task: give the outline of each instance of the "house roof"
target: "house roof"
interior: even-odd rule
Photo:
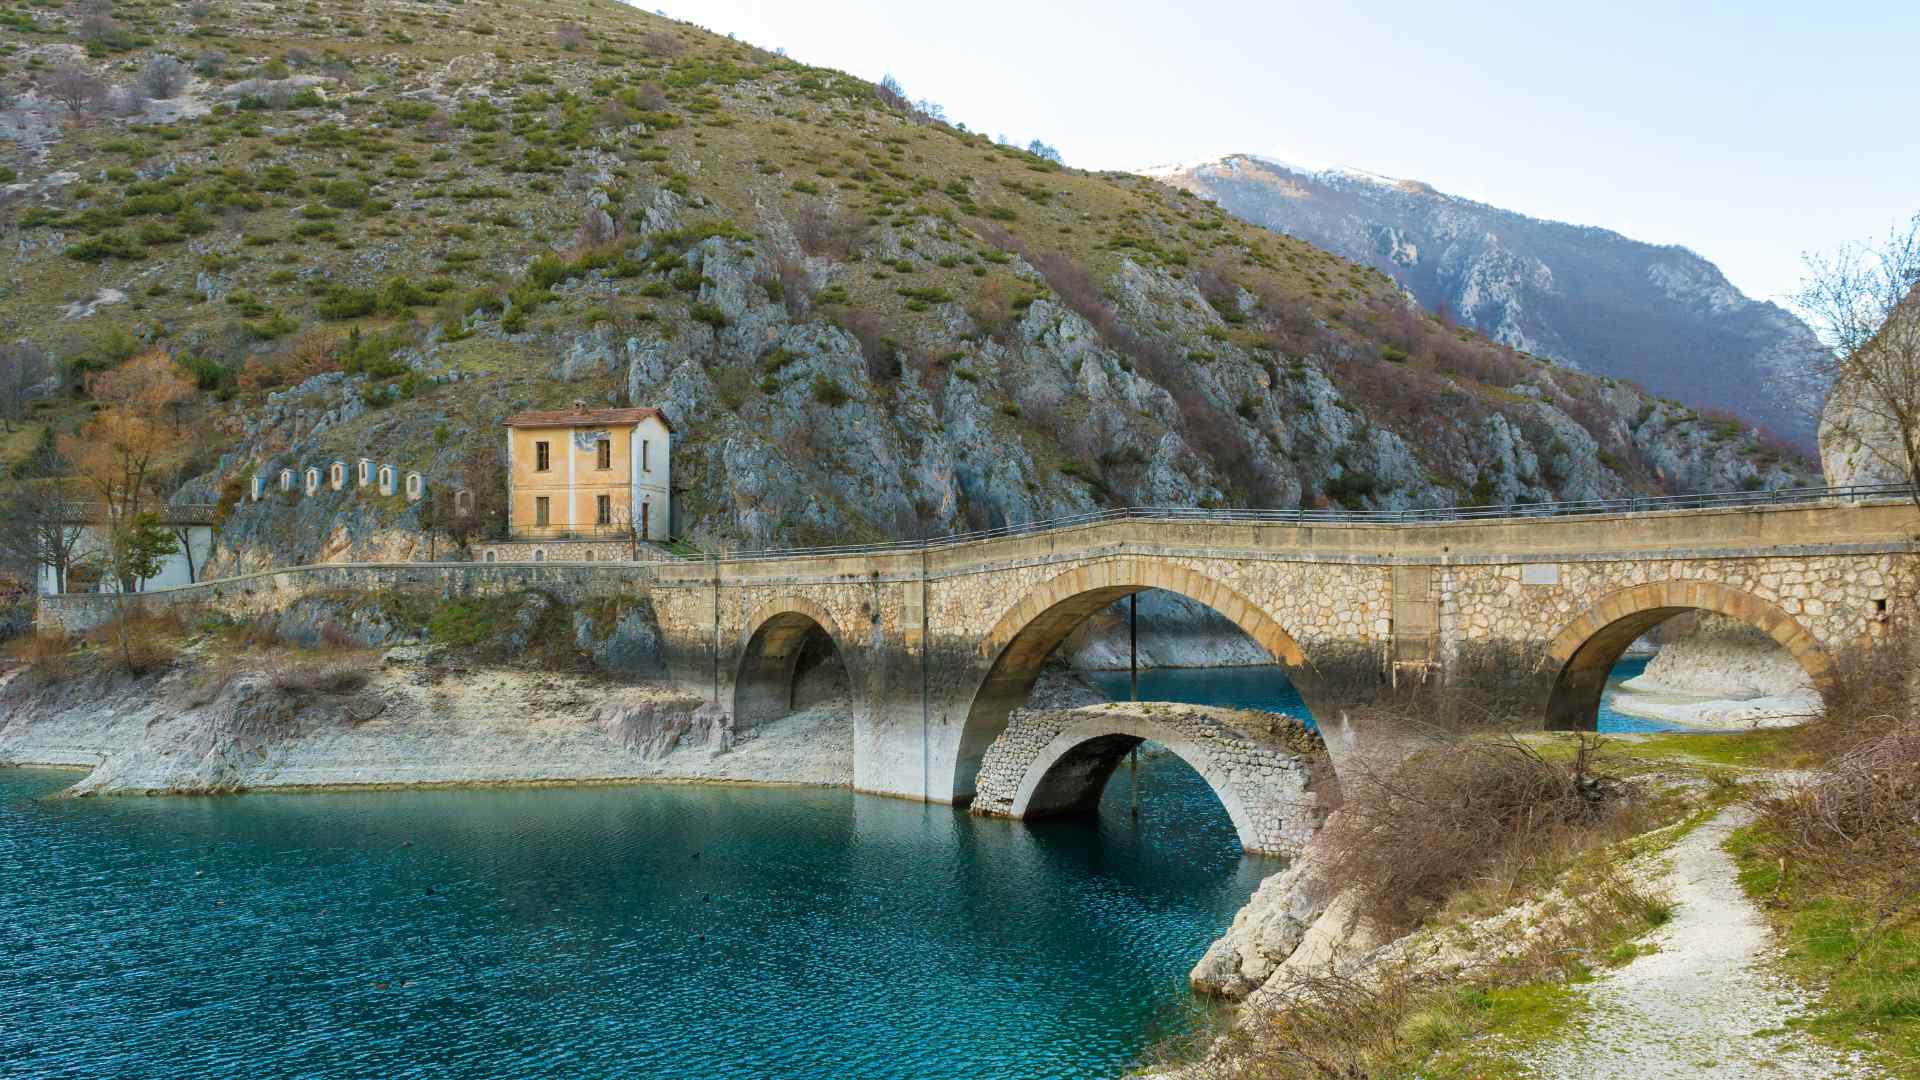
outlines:
[[[671,431],[671,424],[660,410],[651,408],[533,410],[515,414],[502,421],[505,427],[589,427],[634,425],[650,417],[658,420]]]

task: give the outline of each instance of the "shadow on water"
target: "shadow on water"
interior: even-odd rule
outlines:
[[[1242,857],[1230,823],[1200,778],[1174,757],[1153,756],[1140,766],[1141,817],[1129,815],[1124,766],[1095,819],[1026,825],[974,818],[948,808],[820,790],[674,786],[54,801],[41,800],[76,774],[0,769],[0,956],[11,976],[0,988],[0,1074],[253,1073],[339,1076],[417,1072],[758,1076],[1078,1076],[1118,1073],[1146,1046],[1192,1022],[1185,972],[1275,862]]]
[[[1311,726],[1313,721],[1305,704],[1281,665],[1259,665],[1246,667],[1150,669],[1139,672],[1138,695],[1140,700],[1268,710],[1299,718]],[[1690,730],[1683,726],[1624,714],[1612,708],[1617,684],[1642,674],[1649,660],[1645,657],[1621,659],[1614,667],[1600,705],[1598,729],[1602,732],[1657,732]],[[1130,691],[1127,671],[1084,672],[1086,680],[1111,699],[1126,700]]]

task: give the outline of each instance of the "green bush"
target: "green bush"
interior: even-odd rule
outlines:
[[[812,396],[815,401],[829,408],[837,408],[850,401],[851,397],[838,381],[825,374],[818,374],[812,384]]]
[[[424,289],[400,277],[389,278],[381,290],[378,302],[378,310],[384,314],[399,316],[409,314],[413,307],[426,305],[434,302],[434,298]]]
[[[325,200],[328,206],[337,209],[358,209],[367,202],[368,189],[365,184],[351,180],[335,180],[328,184],[325,193]]]
[[[318,314],[325,319],[347,319],[364,317],[373,314],[377,308],[379,298],[373,290],[352,287],[335,284],[328,286],[317,307]]]
[[[110,258],[133,261],[143,259],[147,254],[145,248],[135,240],[117,232],[105,232],[98,235],[68,246],[66,250],[67,256],[78,261],[97,263]]]
[[[380,334],[363,338],[356,330],[349,338],[344,354],[342,369],[348,374],[365,374],[374,379],[394,378],[411,373],[405,361],[397,360],[394,353],[406,343],[398,334]]]

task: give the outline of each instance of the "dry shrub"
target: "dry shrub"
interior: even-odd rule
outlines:
[[[870,226],[865,214],[846,208],[836,210],[814,202],[802,208],[796,215],[793,228],[796,241],[807,254],[844,261],[863,250],[867,242]]]
[[[1795,749],[1818,766],[1806,780],[1757,803],[1759,816],[1754,834],[1763,855],[1811,886],[1861,905],[1876,921],[1863,937],[1864,941],[1920,911],[1920,717],[1914,714],[1914,639],[1909,628],[1900,627],[1868,648],[1843,655],[1823,693],[1823,711],[1796,732]]]
[[[1920,719],[1908,717],[1883,733],[1849,748],[1807,783],[1770,803],[1786,837],[1806,854],[1819,858],[1842,848],[1867,848],[1879,850],[1890,844],[1916,860],[1909,866],[1920,873]]]
[[[178,614],[170,609],[150,610],[136,602],[120,615],[88,631],[83,638],[123,665],[132,674],[138,676],[160,671],[172,665],[179,656],[186,630]]]
[[[269,669],[268,685],[283,693],[351,694],[364,688],[371,679],[371,662],[367,654],[342,654],[334,649],[318,653],[296,653],[282,656]]]
[[[1342,780],[1342,809],[1331,818],[1320,840],[1326,879],[1336,886],[1355,889],[1358,915],[1392,931],[1410,929],[1466,887],[1485,877],[1499,862],[1513,866],[1563,850],[1571,834],[1596,832],[1621,806],[1619,783],[1595,769],[1601,739],[1581,735],[1571,761],[1552,761],[1515,736],[1440,740],[1391,767],[1374,768],[1361,761]]]
[[[1798,729],[1796,747],[1816,762],[1837,761],[1864,744],[1874,742],[1898,726],[1902,718],[1912,714],[1915,640],[1911,632],[1902,628],[1879,639],[1872,647],[1852,650],[1839,656],[1828,685],[1823,689],[1821,714]]]
[[[1585,974],[1585,961],[1668,920],[1673,910],[1671,902],[1646,890],[1616,859],[1585,860],[1559,883],[1555,913],[1514,939],[1523,946],[1515,953],[1458,967],[1413,960],[1391,961],[1359,971],[1290,973],[1283,988],[1286,1008],[1245,1014],[1244,1022],[1211,1048],[1201,1074],[1213,1077],[1279,1077],[1348,1078],[1423,1075],[1432,1054],[1479,1035],[1486,1026],[1491,992],[1510,987],[1562,983]],[[1190,1049],[1168,1046],[1171,1062],[1195,1056]]]
[[[641,40],[641,47],[649,56],[661,58],[676,58],[685,51],[685,45],[677,35],[662,31],[653,31],[644,35]]]
[[[37,629],[31,634],[10,643],[9,650],[17,660],[29,665],[64,659],[72,649],[73,641],[63,630],[56,628],[48,630]]]
[[[63,681],[73,670],[72,652],[74,642],[63,630],[37,630],[32,634],[9,643],[8,652],[26,669],[14,679],[14,685],[25,691],[32,691]]]

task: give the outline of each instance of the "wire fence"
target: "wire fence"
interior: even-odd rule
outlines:
[[[1911,485],[1852,485],[1538,503],[1394,510],[1280,510],[1167,507],[1130,507],[1109,509],[921,539],[866,544],[776,548],[680,555],[689,560],[760,561],[793,558],[914,552],[1119,522],[1197,523],[1231,525],[1418,524],[1592,516],[1683,510],[1733,509],[1914,498]]]

